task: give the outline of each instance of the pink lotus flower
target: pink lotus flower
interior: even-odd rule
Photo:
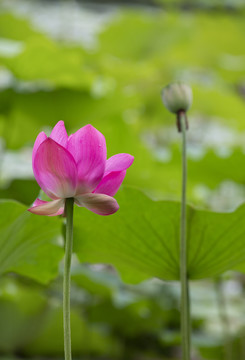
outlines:
[[[28,210],[35,214],[53,216],[64,214],[65,198],[73,197],[75,202],[78,206],[85,207],[90,210],[99,215],[109,215],[114,213],[120,208],[117,202],[113,197],[121,185],[126,174],[126,170],[133,163],[134,157],[128,154],[123,153],[115,155],[106,160],[106,142],[104,136],[91,125],[87,125],[68,137],[63,121],[59,121],[53,129],[49,138],[44,132],[39,133],[33,147],[32,162],[34,174],[39,185],[42,189],[53,201],[43,201],[37,198],[32,207]]]

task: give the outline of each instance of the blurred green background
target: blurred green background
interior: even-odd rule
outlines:
[[[33,177],[31,165],[32,146],[38,133],[43,130],[48,134],[59,120],[63,119],[70,134],[89,122],[106,136],[108,156],[121,152],[127,152],[135,156],[134,165],[129,169],[124,184],[139,188],[155,199],[179,199],[181,186],[179,135],[176,130],[174,117],[166,111],[161,102],[160,92],[163,86],[175,80],[183,80],[193,87],[194,103],[189,113],[190,129],[188,133],[188,165],[189,169],[188,200],[198,207],[221,211],[231,211],[245,200],[245,45],[245,6],[242,0],[192,0],[121,1],[68,1],[1,0],[0,8],[0,198],[17,200],[27,206],[31,204],[40,191]],[[74,356],[81,359],[140,360],[179,359],[179,288],[177,283],[163,283],[156,279],[135,286],[124,284],[111,266],[93,265],[82,265],[74,258],[72,297],[72,331]],[[0,278],[0,353],[3,358],[63,358],[62,312],[62,263],[59,275],[50,283],[48,277],[43,283],[12,273],[6,274]],[[192,284],[194,342],[193,359],[237,360],[245,358],[245,322],[244,277],[230,272],[221,279]],[[220,299],[225,300],[225,305],[220,308]]]

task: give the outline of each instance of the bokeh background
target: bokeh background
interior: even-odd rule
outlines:
[[[163,86],[175,80],[182,80],[193,86],[194,102],[189,114],[190,129],[188,133],[188,164],[189,168],[188,201],[196,206],[217,211],[231,211],[245,200],[245,8],[244,0],[188,0],[117,1],[0,0],[0,197],[19,201],[27,206],[31,204],[40,192],[33,177],[31,165],[32,146],[38,133],[43,130],[48,134],[59,120],[63,119],[70,134],[89,122],[106,136],[109,156],[123,151],[135,155],[135,161],[123,184],[141,189],[154,199],[179,199],[181,185],[179,135],[176,130],[175,119],[162,105],[160,93]],[[123,283],[116,271],[111,266],[80,264],[75,258],[73,267],[72,308],[72,332],[74,357],[79,359],[138,360],[178,359],[180,354],[179,313],[179,287],[177,283],[163,283],[156,279],[133,286]],[[63,358],[62,311],[62,263],[60,274],[44,284],[13,273],[3,275],[0,280],[0,355],[5,358]],[[243,275],[228,273],[220,278],[192,283],[193,359],[237,360],[245,358],[245,304]]]

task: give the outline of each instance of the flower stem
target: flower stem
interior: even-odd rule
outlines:
[[[64,337],[64,346],[65,360],[72,360],[71,347],[71,337],[70,314],[70,274],[72,253],[73,239],[73,212],[74,198],[67,198],[65,204],[66,226],[65,254],[64,265],[63,293],[63,315]]]
[[[181,291],[181,325],[182,347],[182,360],[190,360],[191,335],[190,314],[189,284],[188,280],[187,267],[187,255],[186,232],[186,194],[187,172],[186,140],[186,130],[188,125],[187,123],[186,112],[180,111],[177,118],[179,131],[181,131],[182,135],[182,187],[181,210],[180,235],[180,269]]]

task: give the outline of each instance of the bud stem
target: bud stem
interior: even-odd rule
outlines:
[[[64,346],[65,360],[72,360],[71,347],[71,337],[70,314],[70,274],[72,253],[73,241],[73,212],[74,198],[67,198],[65,204],[66,226],[65,252],[64,267],[63,292],[63,315],[64,337]]]
[[[182,188],[181,211],[180,236],[180,269],[181,291],[181,324],[182,346],[182,360],[190,360],[191,335],[190,312],[189,286],[187,270],[187,255],[186,232],[186,194],[187,172],[186,140],[186,130],[188,129],[188,125],[186,113],[184,111],[180,111],[177,115],[177,123],[179,131],[182,132]]]
[[[186,130],[190,129],[189,128],[189,126],[187,116],[185,111],[181,110],[179,112],[178,110],[177,117],[177,124],[178,132],[182,132],[181,123],[181,118],[184,117],[185,129]]]

